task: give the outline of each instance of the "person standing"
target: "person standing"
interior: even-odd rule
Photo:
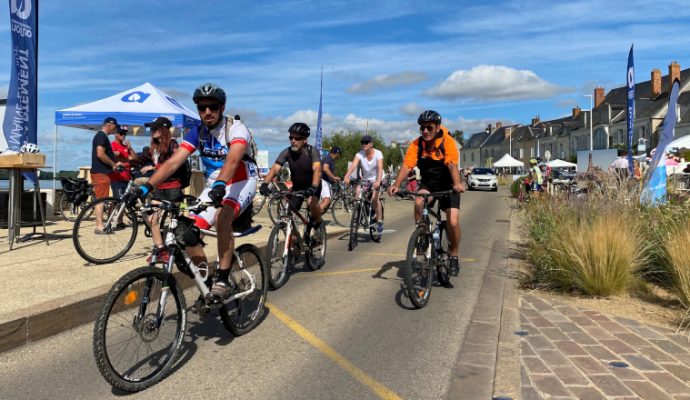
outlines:
[[[108,197],[110,186],[110,180],[109,175],[122,164],[116,160],[108,135],[115,134],[118,128],[117,120],[111,116],[104,119],[101,129],[96,134],[93,139],[92,144],[91,178],[94,189],[94,195],[96,199]],[[96,225],[95,234],[106,234],[110,232],[104,231],[103,218],[103,204],[99,203],[95,207]]]
[[[322,213],[327,209],[331,202],[331,186],[340,182],[341,178],[335,174],[335,166],[334,162],[340,158],[342,151],[340,147],[334,146],[326,156],[321,160],[322,168],[322,184],[320,208]]]
[[[136,160],[137,156],[129,141],[126,138],[128,132],[126,128],[119,126],[115,134],[115,139],[111,143],[112,150],[116,161],[121,162],[124,168],[124,169],[111,172],[109,176],[110,180],[110,185],[113,196],[119,198],[123,195],[128,183],[132,177],[130,162]]]
[[[369,182],[372,186],[372,196],[371,201],[376,213],[377,227],[377,233],[381,234],[384,228],[380,202],[380,189],[383,176],[383,153],[373,147],[373,138],[369,135],[364,135],[360,141],[362,148],[355,156],[348,170],[345,175],[345,183],[349,185],[350,181],[350,176],[359,165],[362,172],[362,180]],[[356,196],[359,198],[361,189],[361,185],[357,190]]]

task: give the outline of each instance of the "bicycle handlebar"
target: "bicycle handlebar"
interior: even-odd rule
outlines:
[[[425,199],[432,197],[444,197],[449,195],[453,193],[453,190],[449,190],[430,193],[421,193],[401,190],[396,193],[396,196],[401,197],[410,196],[417,197],[421,197]]]

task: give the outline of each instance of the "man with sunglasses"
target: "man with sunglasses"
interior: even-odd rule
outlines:
[[[380,189],[383,177],[383,153],[373,147],[373,138],[369,135],[365,135],[359,140],[363,149],[356,154],[344,178],[345,183],[349,185],[352,173],[359,167],[361,171],[363,180],[368,182],[372,187],[372,196],[371,201],[376,213],[377,227],[377,234],[383,233],[383,217],[380,204]],[[360,197],[361,186],[358,186],[356,196]]]
[[[321,163],[319,151],[316,147],[307,144],[307,140],[310,135],[310,129],[308,125],[298,121],[288,128],[290,145],[279,154],[269,172],[264,178],[259,190],[263,196],[269,193],[268,185],[286,163],[289,167],[293,191],[306,190],[308,197],[308,206],[316,229],[312,232],[316,234],[321,223],[321,210],[319,204],[319,196],[321,192]],[[290,198],[290,204],[292,208],[300,210],[304,198],[295,196]],[[314,240],[320,239],[314,236]]]
[[[140,187],[138,195],[142,197],[173,174],[194,151],[198,150],[204,167],[208,185],[199,197],[202,201],[211,202],[217,207],[210,207],[198,215],[194,215],[195,223],[199,228],[208,229],[216,225],[219,265],[217,276],[211,290],[212,295],[227,299],[233,290],[228,279],[234,250],[234,242],[232,222],[251,205],[256,189],[256,180],[258,169],[250,146],[251,134],[240,120],[224,117],[226,98],[225,91],[213,83],[205,83],[195,90],[193,96],[202,123],[187,132],[180,146],[167,161],[160,166],[147,183]],[[199,265],[207,262],[202,245],[187,246],[185,250],[195,264]]]
[[[465,186],[462,182],[458,168],[459,156],[459,151],[453,138],[445,127],[441,125],[442,118],[436,111],[426,110],[419,115],[418,120],[420,132],[420,137],[412,142],[406,153],[403,164],[395,181],[389,188],[389,194],[394,195],[398,192],[401,184],[414,167],[419,167],[421,177],[418,193],[428,193],[440,191],[453,190],[452,195],[438,199],[441,209],[445,210],[447,221],[449,225],[450,256],[449,263],[449,272],[456,277],[460,270],[458,259],[458,252],[461,233],[459,218],[460,194],[465,191]],[[423,198],[416,197],[414,213],[416,222],[420,222]]]

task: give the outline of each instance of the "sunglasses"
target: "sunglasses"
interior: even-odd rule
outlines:
[[[292,136],[289,136],[289,140],[291,141],[295,140],[293,141],[300,141],[305,139],[301,137]]]
[[[371,141],[362,141],[360,142],[362,145],[366,145],[371,143]]]
[[[200,104],[197,104],[197,109],[199,112],[203,112],[207,109],[208,109],[213,112],[217,111],[220,109],[221,105],[217,103],[213,103],[215,104],[208,104],[204,105]]]
[[[419,127],[420,132],[428,131],[429,132],[433,132],[435,128],[435,126],[433,125],[420,125],[420,129]]]

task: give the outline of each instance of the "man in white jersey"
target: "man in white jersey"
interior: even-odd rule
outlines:
[[[383,231],[383,218],[379,199],[380,195],[379,189],[383,178],[383,153],[379,150],[373,148],[373,138],[369,135],[364,135],[360,141],[362,148],[355,156],[348,170],[345,175],[345,183],[349,185],[351,175],[359,165],[362,173],[362,179],[372,185],[372,205],[375,209],[377,222],[377,231],[380,235]],[[361,187],[358,187],[357,196],[359,196]]]
[[[138,196],[143,197],[176,171],[192,153],[198,150],[206,171],[207,186],[200,196],[201,201],[211,202],[217,207],[210,207],[198,215],[194,215],[195,225],[203,229],[208,229],[212,226],[216,226],[219,263],[216,279],[210,293],[221,298],[227,298],[231,293],[232,289],[228,279],[234,250],[234,241],[232,223],[239,215],[251,205],[256,191],[256,180],[258,170],[250,144],[251,135],[241,121],[228,118],[223,115],[225,109],[226,97],[225,91],[213,83],[206,83],[196,89],[193,96],[202,124],[194,127],[185,135],[182,143],[169,160],[156,171],[149,181],[138,189]],[[201,244],[193,246],[187,246],[185,250],[195,264],[208,263]]]

